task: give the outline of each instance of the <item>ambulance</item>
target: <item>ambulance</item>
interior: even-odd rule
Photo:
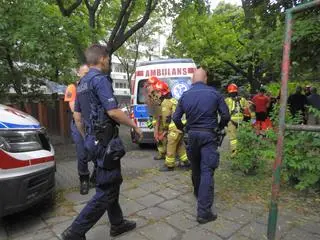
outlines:
[[[23,210],[44,199],[51,197],[55,186],[55,167],[54,150],[48,139],[45,129],[41,127],[38,121],[29,115],[13,108],[0,104],[0,217],[14,213]]]
[[[136,71],[131,82],[132,89],[131,102],[131,117],[141,129],[144,135],[143,139],[138,142],[133,130],[131,128],[131,137],[133,142],[138,144],[141,146],[145,144],[151,144],[155,143],[153,135],[154,130],[147,127],[147,122],[151,114],[146,104],[145,86],[147,79],[151,76],[155,76],[168,84],[174,98],[179,99],[184,91],[187,91],[191,86],[192,78],[193,74],[196,69],[196,65],[192,59],[167,59],[165,60],[157,60],[145,62],[138,64]]]

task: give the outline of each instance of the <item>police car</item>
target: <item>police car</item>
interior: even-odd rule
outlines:
[[[184,91],[188,90],[191,86],[191,82],[193,74],[196,69],[196,65],[192,59],[168,59],[164,60],[157,60],[145,62],[138,64],[136,71],[131,82],[132,89],[131,104],[131,117],[142,131],[144,136],[141,142],[137,142],[135,134],[133,130],[131,130],[131,135],[132,141],[138,143],[139,145],[149,143],[155,143],[153,132],[155,130],[147,128],[147,121],[149,120],[150,112],[146,104],[146,95],[144,86],[149,77],[154,76],[167,83],[174,98],[179,99]]]
[[[20,211],[52,195],[55,184],[55,167],[54,150],[48,139],[44,128],[41,127],[38,121],[29,115],[10,107],[0,104],[0,217],[11,214],[15,212]]]

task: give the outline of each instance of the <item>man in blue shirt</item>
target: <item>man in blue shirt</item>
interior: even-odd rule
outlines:
[[[186,128],[188,132],[188,144],[187,149],[188,153],[188,157],[191,162],[192,170],[192,180],[194,188],[194,193],[198,200],[197,215],[197,221],[201,224],[216,220],[217,216],[212,212],[212,208],[214,192],[214,187],[213,178],[214,170],[219,166],[219,153],[217,152],[218,144],[216,130],[218,129],[222,130],[228,123],[230,119],[229,111],[222,95],[215,89],[206,85],[207,81],[207,74],[204,69],[200,68],[194,73],[192,86],[188,91],[184,92],[180,99],[176,110],[173,117],[173,121],[181,131],[184,127],[181,120],[183,114],[186,114],[187,124]],[[218,113],[220,116],[220,122],[218,122]]]
[[[111,224],[110,235],[115,236],[131,230],[136,227],[136,223],[123,218],[122,211],[119,202],[119,194],[122,181],[120,158],[124,155],[124,151],[122,143],[118,135],[118,130],[117,125],[121,123],[133,128],[140,138],[142,137],[141,130],[128,118],[126,114],[119,109],[117,101],[113,94],[112,81],[110,77],[104,74],[109,72],[109,54],[105,46],[99,45],[93,45],[85,51],[87,64],[90,68],[89,72],[81,79],[77,89],[77,96],[75,104],[74,118],[76,125],[84,139],[86,150],[97,158],[96,189],[96,193],[74,221],[71,226],[62,233],[62,240],[86,240],[85,234],[103,215],[106,210]]]

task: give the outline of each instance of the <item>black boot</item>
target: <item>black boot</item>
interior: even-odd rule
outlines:
[[[130,231],[136,228],[136,222],[127,220],[123,220],[121,224],[117,225],[111,225],[110,234],[110,236],[114,237],[126,232]]]
[[[86,238],[83,234],[83,236],[78,235],[80,234],[74,233],[71,229],[71,227],[70,227],[66,229],[61,235],[62,240],[86,240]]]
[[[209,222],[215,221],[217,219],[217,215],[215,214],[213,214],[207,218],[205,218],[197,217],[197,219],[198,223],[203,224],[205,224]]]
[[[89,193],[89,175],[80,175],[80,193],[81,195],[85,195]]]
[[[90,183],[91,187],[95,187],[96,183],[96,169],[94,169],[91,175],[90,179]]]
[[[174,171],[175,168],[173,167],[168,167],[165,165],[160,168],[159,169],[160,172],[165,172]]]

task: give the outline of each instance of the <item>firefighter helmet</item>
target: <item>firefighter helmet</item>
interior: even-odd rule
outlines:
[[[149,85],[153,85],[160,81],[156,76],[150,76],[147,81],[148,86]]]
[[[163,96],[169,93],[170,91],[167,83],[166,83],[162,81],[158,81],[154,86],[155,90],[160,92]]]
[[[227,88],[227,92],[230,93],[237,93],[238,91],[238,86],[235,84],[229,84]]]

